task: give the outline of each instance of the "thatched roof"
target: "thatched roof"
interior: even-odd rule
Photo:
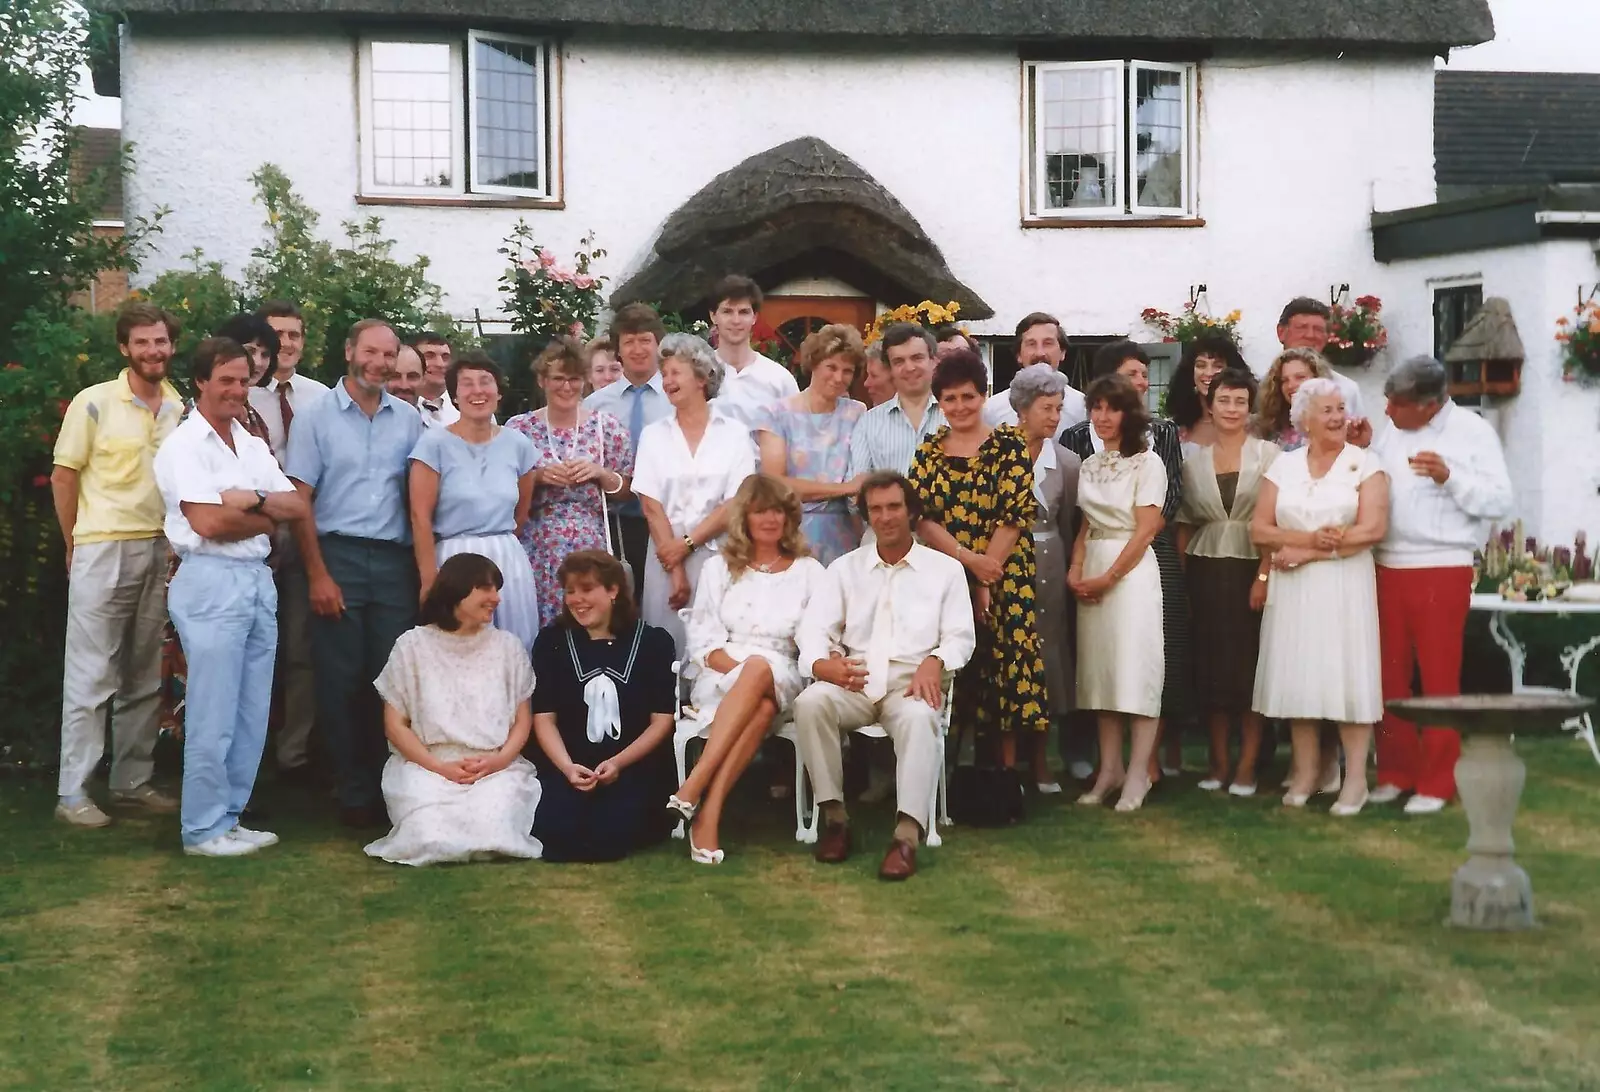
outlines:
[[[993,316],[993,308],[952,274],[939,250],[909,211],[856,162],[816,137],[802,137],[753,156],[717,176],[668,218],[645,267],[611,295],[613,306],[637,300],[658,301],[665,309],[687,313],[701,309],[705,291],[721,276],[734,272],[750,275],[766,288],[797,275],[832,275],[891,305],[928,299],[959,301],[963,318],[979,320]]]
[[[1436,50],[1488,41],[1494,34],[1487,0],[1219,0],[757,0],[484,0],[89,0],[90,7],[129,14],[184,16],[243,14],[486,21],[554,27],[609,27],[706,33],[746,33],[796,35],[873,35],[974,40],[1253,43]]]
[[[1487,361],[1525,360],[1525,351],[1514,321],[1508,301],[1497,296],[1487,299],[1446,353],[1446,363],[1475,363]]]

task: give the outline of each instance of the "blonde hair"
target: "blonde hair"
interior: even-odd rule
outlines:
[[[781,510],[785,517],[784,531],[779,543],[780,554],[793,558],[809,556],[811,551],[800,530],[801,504],[793,490],[777,478],[753,473],[744,479],[734,496],[730,506],[727,531],[721,551],[732,578],[736,580],[750,567],[753,545],[748,535],[747,516],[753,512]]]
[[[557,374],[578,378],[587,378],[589,356],[582,342],[570,336],[562,336],[551,342],[534,361],[532,369],[536,377],[543,380]]]
[[[842,356],[848,359],[854,371],[859,374],[865,365],[866,351],[861,334],[855,327],[845,324],[833,323],[822,326],[804,339],[800,348],[800,361],[803,371],[809,375],[818,363],[835,356]]]
[[[1285,431],[1291,427],[1289,402],[1285,399],[1282,389],[1282,372],[1286,363],[1297,362],[1304,364],[1313,372],[1313,378],[1330,379],[1333,373],[1326,360],[1313,350],[1305,348],[1293,348],[1282,351],[1273,361],[1259,387],[1255,425],[1256,434],[1264,439],[1275,441]]]

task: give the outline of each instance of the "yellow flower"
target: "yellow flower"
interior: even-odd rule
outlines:
[[[1237,324],[1241,319],[1242,313],[1238,308],[1228,313],[1224,321],[1228,324]]]
[[[78,362],[82,363],[86,363],[90,357],[85,353],[78,353],[77,358]]]

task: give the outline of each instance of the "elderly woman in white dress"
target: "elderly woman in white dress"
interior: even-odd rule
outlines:
[[[695,335],[675,332],[661,341],[660,370],[663,390],[675,412],[643,428],[639,439],[632,490],[640,501],[649,531],[641,612],[644,622],[668,631],[681,655],[686,637],[678,611],[690,604],[693,586],[706,559],[716,550],[727,528],[729,502],[745,478],[756,471],[756,448],[745,425],[714,410],[710,402],[719,392],[723,372],[710,345]]]
[[[1338,724],[1348,771],[1332,815],[1355,816],[1367,801],[1366,765],[1374,725],[1383,715],[1373,546],[1385,536],[1389,510],[1388,481],[1376,456],[1347,442],[1344,398],[1337,382],[1315,377],[1301,384],[1290,407],[1292,428],[1307,439],[1305,446],[1278,457],[1263,480],[1252,525],[1252,539],[1259,549],[1273,553],[1253,703],[1261,715],[1291,721],[1294,767],[1284,806],[1302,808],[1319,785],[1319,720]]]
[[[539,858],[543,847],[530,833],[541,793],[534,766],[521,753],[533,725],[530,704],[535,675],[519,637],[492,624],[503,578],[496,564],[482,555],[466,553],[451,556],[440,567],[420,610],[420,625],[400,636],[374,685],[384,702],[384,726],[392,751],[382,774],[382,792],[393,827],[387,835],[364,847],[367,854],[394,863],[417,865],[476,860],[496,856]]]
[[[1151,450],[1147,438],[1150,420],[1141,395],[1127,378],[1115,373],[1095,379],[1084,393],[1092,427],[1103,448],[1081,464],[1078,501],[1083,517],[1075,542],[1066,582],[1078,601],[1077,699],[1080,707],[1097,712],[1101,763],[1093,788],[1078,799],[1080,804],[1097,805],[1120,786],[1117,811],[1138,810],[1151,786],[1150,766],[1158,735],[1165,670],[1162,586],[1152,542],[1165,524],[1162,513],[1168,482],[1161,458]],[[1131,759],[1125,767],[1122,752],[1123,720],[1131,726]]]
[[[728,534],[719,554],[710,558],[703,567],[687,629],[688,658],[697,670],[690,701],[712,720],[707,743],[697,764],[667,804],[688,822],[691,858],[698,863],[721,863],[719,825],[725,800],[780,714],[788,710],[803,686],[795,637],[802,613],[825,573],[800,534],[801,505],[793,491],[776,477],[752,475],[739,487],[730,510]]]
[[[1075,672],[1071,650],[1070,599],[1065,579],[1077,505],[1081,459],[1058,442],[1067,378],[1051,364],[1038,364],[1019,369],[1009,386],[1009,397],[1033,465],[1033,491],[1039,503],[1031,530],[1035,551],[1035,622],[1040,638],[1048,712],[1057,723],[1075,708]],[[1030,772],[1041,795],[1059,793],[1062,787],[1050,773],[1047,754],[1048,732],[1034,735]]]

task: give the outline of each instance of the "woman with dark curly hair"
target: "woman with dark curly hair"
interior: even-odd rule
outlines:
[[[1202,446],[1212,444],[1215,440],[1207,398],[1211,382],[1226,369],[1248,370],[1243,357],[1234,341],[1226,335],[1208,332],[1185,345],[1180,362],[1168,386],[1167,409],[1171,420],[1178,426],[1180,442],[1185,445]]]
[[[1036,624],[1034,547],[1030,531],[1036,516],[1032,463],[1024,435],[1011,426],[988,427],[982,419],[987,373],[983,363],[970,350],[955,350],[936,365],[931,389],[948,423],[919,447],[908,476],[924,510],[917,530],[925,544],[954,558],[967,569],[978,624],[977,651],[956,679],[954,716],[957,723],[972,724],[998,765],[1015,773],[1018,734],[1047,733],[1049,725],[1044,670]],[[1020,818],[1021,780],[1011,815]]]

